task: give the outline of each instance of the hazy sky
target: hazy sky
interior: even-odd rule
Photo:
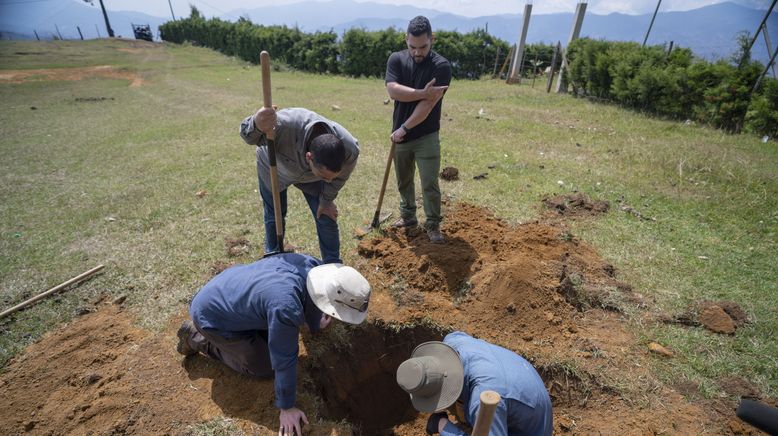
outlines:
[[[470,17],[511,13],[520,13],[524,10],[525,0],[354,0],[360,2],[370,1],[377,3],[414,6],[439,10]],[[189,16],[190,4],[194,5],[206,16],[222,15],[239,8],[249,9],[264,6],[298,3],[302,0],[170,0],[176,16]],[[657,4],[657,0],[588,0],[587,13],[606,14],[616,12],[628,14],[643,14],[652,13]],[[137,11],[161,17],[170,17],[170,8],[167,0],[103,0],[107,10],[126,10]],[[540,14],[562,12],[574,12],[578,0],[533,0],[533,14]],[[663,0],[659,11],[682,11],[722,2],[726,0]],[[745,6],[760,9],[768,9],[771,0],[729,0]],[[81,0],[0,0],[0,3],[14,1],[83,1]],[[99,2],[94,0],[95,7],[99,7]]]

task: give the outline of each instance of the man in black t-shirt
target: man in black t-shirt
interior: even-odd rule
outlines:
[[[391,139],[396,145],[395,156],[395,171],[401,200],[400,204],[401,216],[392,227],[409,227],[417,225],[414,179],[415,164],[419,167],[426,221],[425,225],[429,239],[434,243],[444,243],[445,239],[440,231],[441,213],[441,196],[438,181],[438,174],[440,167],[440,146],[439,135],[442,99],[450,83],[452,74],[449,61],[432,50],[433,37],[430,22],[426,17],[418,16],[410,21],[406,36],[407,50],[392,53],[388,59],[385,82],[390,97],[394,99],[393,125]]]

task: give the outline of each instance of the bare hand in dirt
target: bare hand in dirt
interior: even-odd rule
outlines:
[[[280,424],[281,426],[279,430],[278,436],[293,436],[295,435],[302,436],[302,430],[301,419],[304,424],[309,423],[305,414],[298,408],[293,407],[288,409],[281,409],[280,416]]]
[[[273,106],[272,108],[263,107],[256,112],[254,119],[255,127],[267,134],[269,132],[273,130],[275,126],[277,118],[276,113],[277,107]]]
[[[333,221],[337,221],[338,215],[337,205],[333,202],[321,201],[318,208],[316,216],[318,218],[320,218],[322,214],[330,217]]]
[[[444,94],[448,87],[449,86],[433,86],[437,79],[433,78],[425,86],[423,90],[423,100],[437,100],[443,97]]]
[[[322,314],[322,316],[320,322],[320,330],[322,330],[326,328],[331,323],[332,319],[332,317],[326,314]]]
[[[405,134],[406,134],[405,130],[401,127],[400,127],[392,133],[390,138],[392,142],[397,143],[404,141]]]

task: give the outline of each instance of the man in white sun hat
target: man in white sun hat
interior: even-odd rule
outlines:
[[[488,390],[497,392],[501,397],[489,432],[489,436],[518,435],[548,436],[553,433],[551,400],[542,380],[532,365],[520,356],[509,350],[472,337],[462,332],[454,332],[447,335],[442,342],[433,341],[421,344],[413,351],[412,356],[398,367],[396,375],[399,386],[409,394],[415,410],[432,414],[428,420],[426,429],[428,434],[439,433],[444,436],[467,435],[464,430],[450,421],[445,410],[456,403],[456,413],[459,422],[472,427],[478,414],[481,393]]]
[[[333,318],[352,324],[359,324],[366,319],[371,288],[366,279],[355,269],[338,263],[323,264],[317,259],[303,254],[283,253],[264,258],[254,263],[230,267],[210,280],[193,298],[189,312],[192,319],[184,321],[178,331],[177,351],[186,356],[202,353],[222,362],[236,371],[259,378],[275,378],[275,404],[280,410],[280,436],[302,435],[301,422],[308,423],[306,415],[296,407],[296,370],[298,354],[298,333],[304,323],[313,334],[328,326]]]

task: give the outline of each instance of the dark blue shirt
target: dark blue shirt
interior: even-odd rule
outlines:
[[[464,369],[464,384],[462,393],[458,399],[462,401],[466,420],[470,426],[474,425],[480,405],[480,394],[487,390],[495,391],[502,397],[496,409],[493,422],[489,432],[490,436],[522,435],[533,436],[551,436],[553,428],[551,400],[542,380],[532,365],[522,357],[509,350],[472,337],[462,332],[454,332],[447,335],[443,342],[449,345],[459,353]],[[466,435],[463,431],[452,423],[447,423],[441,436]]]
[[[416,64],[408,49],[392,53],[388,60],[385,81],[386,83],[393,82],[416,89],[423,89],[432,78],[437,79],[433,86],[447,86],[451,83],[452,73],[450,63],[442,56],[431,50],[428,56],[420,63]],[[405,141],[410,141],[440,130],[440,122],[442,103],[443,99],[440,99],[423,122],[412,128],[405,136]],[[397,130],[410,117],[419,101],[407,102],[395,101],[394,106],[392,131]]]
[[[225,270],[210,281],[195,295],[190,307],[190,316],[199,327],[229,339],[253,335],[259,330],[267,331],[270,359],[275,375],[276,406],[285,409],[295,406],[296,368],[298,353],[298,340],[299,328],[306,322],[313,333],[318,330],[322,312],[312,302],[308,295],[306,284],[308,271],[322,262],[310,256],[292,253],[287,253],[268,257],[247,265],[237,265]]]

